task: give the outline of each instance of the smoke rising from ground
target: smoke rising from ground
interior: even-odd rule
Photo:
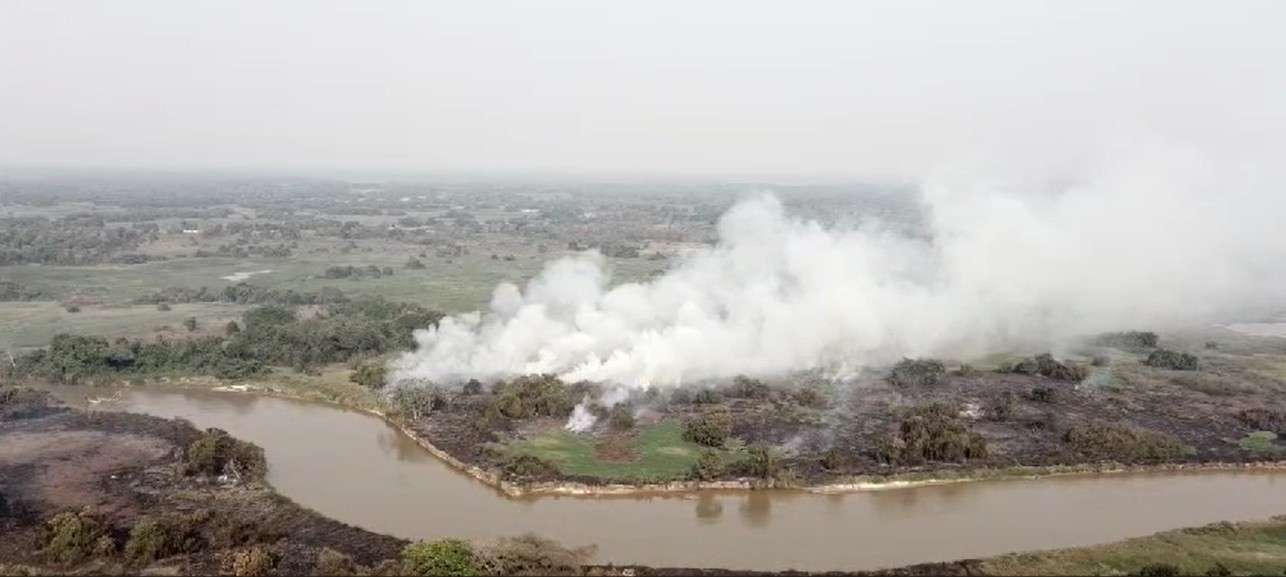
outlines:
[[[929,234],[910,235],[893,223],[867,222],[855,228],[835,229],[791,217],[770,193],[752,194],[721,217],[718,245],[688,255],[654,281],[613,286],[598,254],[586,254],[554,261],[522,290],[510,283],[497,286],[488,311],[451,317],[417,335],[418,348],[394,362],[394,379],[493,378],[525,373],[556,373],[570,381],[586,380],[630,387],[669,386],[738,375],[765,376],[806,369],[881,365],[905,356],[969,357],[1019,346],[1054,347],[1074,336],[1109,330],[1146,329],[1209,321],[1251,306],[1267,304],[1286,287],[1286,234],[1279,233],[1282,196],[1264,187],[1260,173],[1184,147],[1149,141],[1111,147],[1083,165],[1070,184],[1051,185],[1028,177],[1003,179],[976,164],[940,171],[922,186]]]

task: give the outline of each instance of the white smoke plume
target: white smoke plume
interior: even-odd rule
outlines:
[[[861,227],[836,229],[790,217],[771,194],[757,194],[737,204],[720,220],[718,245],[686,256],[656,280],[612,286],[599,255],[585,254],[552,262],[522,290],[510,283],[497,286],[488,311],[451,317],[417,334],[418,348],[394,362],[394,378],[445,380],[541,373],[635,388],[747,375],[765,376],[806,369],[873,366],[908,356],[968,357],[1022,345],[1048,347],[1077,335],[1111,330],[1150,329],[1207,321],[1286,296],[1286,233],[1282,227],[1283,197],[1254,164],[1222,162],[1193,148],[1133,142],[1094,158],[1061,184],[977,176],[985,171],[947,170],[926,181],[922,189],[928,233],[911,236],[887,223],[866,222]]]

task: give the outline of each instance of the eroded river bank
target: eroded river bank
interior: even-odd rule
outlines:
[[[444,464],[387,423],[368,415],[329,406],[243,394],[137,388],[126,391],[110,408],[190,420],[200,427],[219,427],[265,448],[269,464],[268,480],[280,493],[326,516],[371,530],[408,538],[459,537],[482,540],[531,531],[572,546],[596,544],[600,562],[670,566],[818,570],[860,570],[993,555],[1007,552],[1094,544],[1210,522],[1262,519],[1286,511],[1286,474],[1254,471],[1142,474],[982,482],[833,495],[772,491],[594,497],[548,497],[511,499]],[[75,400],[71,390],[60,396]]]

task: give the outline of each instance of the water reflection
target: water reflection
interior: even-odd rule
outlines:
[[[697,496],[695,508],[696,518],[703,524],[712,524],[718,521],[723,512],[723,504],[720,498],[709,492],[702,492]]]
[[[755,527],[763,527],[767,526],[772,509],[773,493],[768,491],[750,491],[739,505],[738,510],[748,526]]]

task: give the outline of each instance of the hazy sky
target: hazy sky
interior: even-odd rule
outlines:
[[[1285,1],[860,2],[482,1],[137,1],[0,0],[0,165],[55,165],[163,168],[630,171],[704,173],[834,173],[907,177],[968,155],[995,154],[1020,159],[1073,158],[1103,141],[1138,132],[1221,150],[1263,150],[1286,143]]]

